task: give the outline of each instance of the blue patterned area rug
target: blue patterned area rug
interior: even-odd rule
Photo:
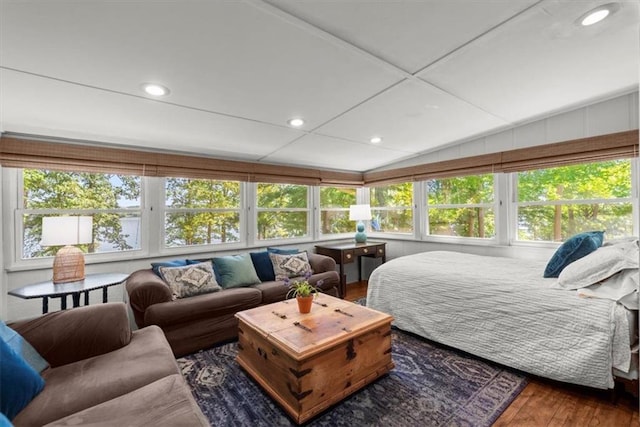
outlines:
[[[526,379],[522,374],[510,371],[427,341],[408,333],[392,329],[392,357],[396,367],[391,372],[330,408],[306,424],[312,426],[490,426],[500,415],[526,385]],[[212,425],[239,426],[292,426],[296,425],[287,415],[236,363],[237,343],[233,342],[178,359],[178,363],[200,407]]]

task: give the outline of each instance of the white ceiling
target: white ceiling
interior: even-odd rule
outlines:
[[[340,0],[237,0],[40,1],[0,0],[0,131],[206,155],[225,158],[364,172],[447,145],[638,89],[639,27],[639,1],[621,1],[619,10],[608,19],[590,27],[580,27],[574,22],[586,11],[609,1],[569,0]],[[155,100],[141,91],[142,82],[158,82],[170,88],[170,95]],[[298,115],[307,121],[301,129],[289,128],[287,120]],[[368,141],[374,134],[385,138],[376,146]]]

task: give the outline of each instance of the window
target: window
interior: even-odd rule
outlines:
[[[223,181],[202,179],[166,178],[165,183],[165,246],[174,247],[198,245],[221,244],[240,241],[240,183],[236,181]]]
[[[631,193],[632,178],[631,173],[631,160],[626,159],[550,168],[516,173],[517,185],[517,239],[525,241],[562,241],[576,233],[592,230],[605,230],[607,239],[633,235],[633,223]]]
[[[281,239],[288,239],[308,236],[309,222],[309,187],[304,185],[284,184],[257,183],[257,236],[258,240]]]
[[[22,210],[18,216],[23,231],[22,248],[22,259],[28,259],[54,255],[60,247],[40,247],[42,229],[42,218],[49,216],[72,215],[93,216],[93,242],[82,247],[86,253],[111,252],[136,250],[141,248],[141,178],[136,176],[96,173],[64,172],[30,169],[23,169],[22,174]]]
[[[372,213],[371,229],[374,231],[396,233],[413,233],[413,183],[407,182],[405,183],[374,187],[370,188],[370,202]]]
[[[494,189],[494,179],[493,174],[479,175],[430,180],[426,181],[427,195],[427,213],[428,235],[438,235],[483,238],[493,238],[495,234]]]
[[[356,188],[338,187],[323,187],[320,187],[320,231],[321,235],[339,234],[353,232],[355,229],[354,221],[349,220],[349,209],[350,205],[356,204]]]

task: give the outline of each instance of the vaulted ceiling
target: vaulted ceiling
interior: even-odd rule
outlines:
[[[619,1],[615,12],[606,20],[588,27],[580,26],[578,17],[607,1],[545,0],[397,0],[363,1],[359,0],[131,1],[22,1],[0,0],[0,131],[123,146],[198,154],[223,158],[353,171],[368,171],[448,145],[638,89],[639,31],[639,1]],[[162,83],[171,93],[157,99],[144,93],[141,87],[144,82]],[[304,117],[305,125],[296,129],[286,123],[291,118]],[[369,141],[374,135],[383,138],[377,145]]]

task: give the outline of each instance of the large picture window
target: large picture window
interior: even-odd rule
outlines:
[[[309,235],[309,187],[304,185],[286,184],[257,183],[257,240],[286,239],[305,237]]]
[[[98,253],[136,250],[141,248],[141,179],[137,176],[95,173],[65,172],[31,169],[24,169],[21,174],[22,180],[22,207],[19,218],[23,234],[21,259],[28,259],[54,255],[60,247],[42,247],[40,243],[42,234],[42,217],[66,215],[79,216],[91,216],[93,220],[93,242],[83,246],[84,253]]]
[[[413,233],[413,182],[405,182],[407,183],[394,184],[370,188],[370,202],[372,213],[371,227],[373,231],[396,233]]]
[[[574,165],[520,172],[516,174],[517,186],[517,239],[525,241],[562,241],[576,233],[592,230],[605,230],[607,239],[633,235],[632,191],[631,160],[625,159],[611,161]]]
[[[495,234],[494,189],[494,174],[479,175],[430,180],[426,181],[427,195],[427,206],[426,212],[428,220],[428,234],[436,235],[483,238],[493,238]]]
[[[220,244],[240,241],[240,210],[241,206],[240,183],[236,181],[225,181],[201,179],[171,178],[165,178],[165,245],[169,247]]]
[[[349,209],[350,205],[357,204],[356,197],[356,188],[340,187],[326,187],[320,187],[320,231],[321,235],[339,234],[352,232],[356,229],[353,221],[349,220]]]

